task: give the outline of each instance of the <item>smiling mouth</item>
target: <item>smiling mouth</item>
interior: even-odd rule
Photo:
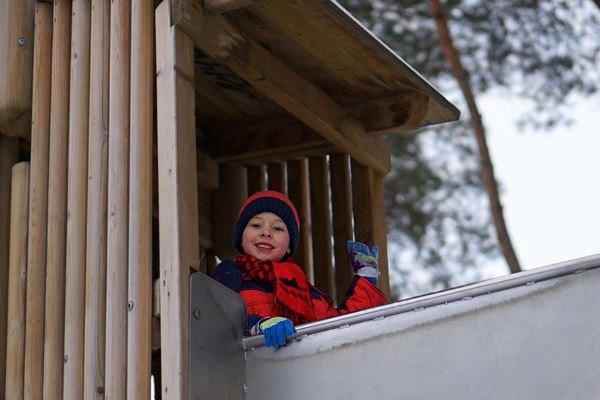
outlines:
[[[263,249],[272,250],[274,247],[268,244],[262,243],[256,243],[258,244],[254,245],[260,249]]]

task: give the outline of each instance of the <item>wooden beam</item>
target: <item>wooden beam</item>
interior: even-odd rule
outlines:
[[[213,204],[218,206],[213,207],[213,223],[214,251],[215,255],[221,259],[233,259],[238,254],[232,243],[232,230],[237,219],[239,209],[247,197],[247,175],[246,168],[234,165],[222,163],[220,166],[220,184],[218,189],[213,192],[212,200]]]
[[[384,204],[384,194],[383,177],[371,168],[366,167],[352,159],[352,195],[353,203],[355,240],[371,245],[376,244],[379,248],[379,259],[378,261],[380,272],[378,287],[390,298],[387,245],[387,228]]]
[[[10,367],[6,369],[6,388],[0,387],[6,399],[23,399],[25,341],[25,314],[27,275],[27,237],[28,215],[29,179],[29,162],[21,162],[12,168],[11,195],[10,234],[8,286],[7,334],[6,347],[7,354],[5,359]]]
[[[274,163],[268,164],[267,168],[268,172],[268,186],[269,190],[273,190],[278,191],[284,194],[287,194],[286,175],[286,165],[283,161],[278,163]]]
[[[53,16],[52,72],[51,99],[48,196],[48,216],[47,235],[44,352],[44,371],[43,388],[44,398],[57,399],[62,398],[64,358],[64,323],[66,246],[68,142],[69,123],[71,20],[72,0],[58,0],[54,2]]]
[[[89,113],[89,86],[91,5],[89,0],[73,0],[72,5],[72,37],[71,60],[68,168],[67,210],[69,217],[67,221],[65,303],[64,364],[63,399],[83,399],[84,338],[86,239],[88,143]]]
[[[161,374],[163,398],[187,399],[189,378],[189,281],[190,269],[198,270],[199,250],[196,150],[194,74],[194,49],[192,39],[170,23],[170,1],[163,1],[156,10],[156,42],[158,174],[159,192],[160,271],[161,287],[160,293],[161,313]]]
[[[0,378],[0,396],[3,396],[4,382],[6,376],[5,371],[10,370],[12,366],[6,366],[6,350],[7,305],[9,262],[10,224],[11,218],[11,178],[13,166],[16,163],[18,155],[18,138],[10,137],[0,134],[0,373],[2,374]]]
[[[251,166],[247,167],[248,192],[248,196],[258,192],[266,190],[267,185],[266,178],[266,167],[262,165],[258,166]]]
[[[84,399],[104,400],[105,376],[106,296],[106,271],[108,167],[109,87],[110,33],[110,0],[93,0],[91,14],[90,85],[89,120],[87,210],[86,255],[85,327],[84,356]]]
[[[384,176],[390,169],[390,148],[386,139],[368,135],[361,122],[352,116],[340,105],[309,81],[303,78],[290,67],[278,59],[270,52],[254,40],[246,37],[222,16],[204,14],[200,4],[191,0],[175,0],[173,8],[173,22],[194,39],[194,44],[236,73],[293,115],[315,130],[328,141],[366,165],[372,166]]]
[[[312,229],[310,207],[311,209],[308,164],[306,159],[287,161],[287,168],[288,194],[290,199],[296,207],[300,221],[300,236],[298,246],[293,257],[304,271],[309,282],[314,284],[313,252],[312,247],[311,233]]]
[[[204,7],[207,12],[214,13],[223,13],[231,11],[251,5],[258,2],[260,0],[204,0]]]
[[[152,181],[154,98],[154,34],[153,30],[154,12],[154,3],[146,0],[133,0],[132,5],[131,20],[131,90],[130,119],[131,123],[129,164],[130,168],[129,207],[129,254],[127,342],[127,399],[150,399],[152,330]]]
[[[27,284],[24,394],[26,399],[43,399],[43,363],[44,315],[46,262],[48,185],[50,113],[52,50],[53,25],[52,20],[52,5],[37,2],[35,20],[34,65],[33,84],[32,117],[34,122],[32,125],[30,175],[27,275]]]

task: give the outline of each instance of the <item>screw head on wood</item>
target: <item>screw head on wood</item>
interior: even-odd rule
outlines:
[[[21,37],[20,36],[17,40],[17,44],[21,47],[25,47],[27,43],[27,40],[25,38]]]

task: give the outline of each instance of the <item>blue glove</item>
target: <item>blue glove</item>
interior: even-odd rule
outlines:
[[[286,344],[287,338],[295,333],[295,330],[292,321],[283,317],[273,317],[259,323],[259,333],[263,333],[265,346],[277,348]]]
[[[353,241],[347,241],[347,247],[351,263],[355,273],[368,279],[373,283],[376,284],[379,273],[378,266],[378,254],[379,250],[377,246],[373,245],[370,250],[366,244]]]

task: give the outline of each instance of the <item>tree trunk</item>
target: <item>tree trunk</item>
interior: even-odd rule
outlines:
[[[480,158],[480,172],[485,189],[487,193],[499,243],[511,273],[522,271],[513,247],[506,227],[491,159],[489,154],[484,127],[469,80],[468,74],[462,65],[459,53],[455,47],[448,27],[444,9],[439,0],[429,0],[429,6],[436,23],[441,46],[462,91],[471,117],[471,122],[478,145]]]

